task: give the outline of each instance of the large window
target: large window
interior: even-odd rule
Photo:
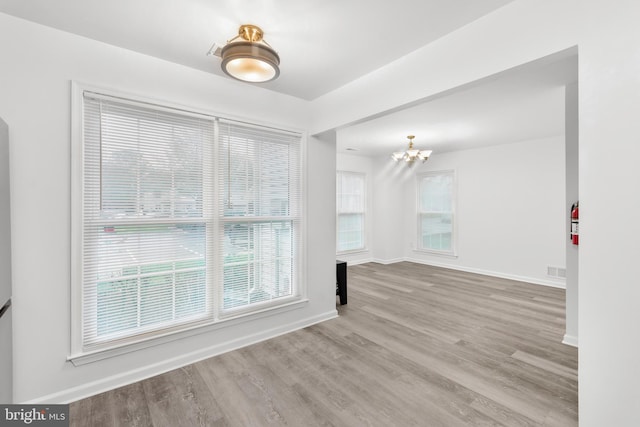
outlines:
[[[79,275],[72,288],[80,306],[75,351],[80,353],[206,324],[289,302],[300,296],[297,285],[300,226],[300,135],[170,108],[135,102],[86,91],[82,94],[82,140],[73,155],[81,161],[80,191],[73,195],[82,223],[74,225],[74,252],[80,255]]]
[[[454,222],[455,218],[454,213],[455,194],[454,189],[454,171],[444,171],[418,175],[418,249],[454,254]]]
[[[365,246],[365,174],[351,172],[339,171],[337,173],[337,252],[364,250]]]

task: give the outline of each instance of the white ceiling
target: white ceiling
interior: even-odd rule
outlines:
[[[565,104],[565,85],[577,80],[577,58],[575,54],[568,53],[552,59],[546,58],[457,89],[414,106],[338,130],[337,147],[338,152],[370,156],[389,155],[394,151],[404,151],[408,145],[407,135],[415,135],[414,148],[434,150],[433,155],[444,152],[531,140],[564,134]]]
[[[0,0],[0,11],[18,17],[228,78],[220,70],[219,58],[206,55],[213,44],[223,45],[236,34],[240,25],[250,23],[260,26],[265,31],[265,40],[277,50],[281,58],[281,76],[275,81],[258,85],[274,91],[309,100],[334,90],[447,34],[514,0],[400,0],[373,2],[365,0],[6,0]],[[406,148],[407,134],[415,134],[418,148],[433,149],[435,153],[562,134],[564,124],[564,106],[563,85],[576,79],[576,61],[574,56],[553,62],[544,61],[461,88],[407,109],[338,130],[338,152],[353,148],[357,154],[372,156],[385,154]]]
[[[0,11],[35,22],[222,76],[219,58],[206,55],[213,43],[223,45],[237,34],[240,24],[259,25],[264,31],[266,41],[278,51],[281,59],[281,75],[276,81],[260,85],[272,90],[305,99],[314,99],[413,51],[499,8],[513,0],[397,0],[391,1],[345,0],[0,0]]]

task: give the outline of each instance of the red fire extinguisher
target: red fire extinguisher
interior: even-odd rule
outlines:
[[[571,212],[571,228],[570,239],[574,245],[579,245],[579,203],[577,202],[572,205]]]

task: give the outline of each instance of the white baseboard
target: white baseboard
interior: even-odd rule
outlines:
[[[346,259],[343,261],[346,261],[349,267],[350,266],[357,265],[366,263],[373,262],[373,259],[369,258],[370,259],[351,260]]]
[[[64,404],[72,402],[139,381],[227,352],[241,348],[310,326],[337,317],[337,310],[332,310],[328,312],[254,334],[204,348],[147,366],[105,378],[92,382],[27,401],[21,403],[28,404],[59,403]]]
[[[564,344],[574,347],[578,348],[578,337],[570,335],[565,334],[563,339],[562,342]]]
[[[407,260],[403,258],[399,258],[386,260],[374,258],[369,262],[373,262],[386,265],[389,264],[406,261]]]
[[[404,259],[405,261],[445,268],[461,271],[501,278],[518,281],[558,288],[565,289],[566,284],[544,279],[517,275],[493,271],[461,266],[444,263],[414,259],[409,257]]]

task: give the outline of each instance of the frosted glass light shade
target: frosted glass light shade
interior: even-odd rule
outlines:
[[[276,79],[280,74],[279,66],[280,60],[278,54],[267,45],[256,42],[243,42],[228,43],[221,51],[222,63],[221,65],[224,72],[231,77],[242,81],[258,83],[267,82]]]
[[[394,152],[391,156],[393,160],[397,161],[401,160],[404,156],[404,152]]]
[[[432,150],[422,150],[418,153],[417,157],[422,160],[425,161],[428,159],[432,152]]]

